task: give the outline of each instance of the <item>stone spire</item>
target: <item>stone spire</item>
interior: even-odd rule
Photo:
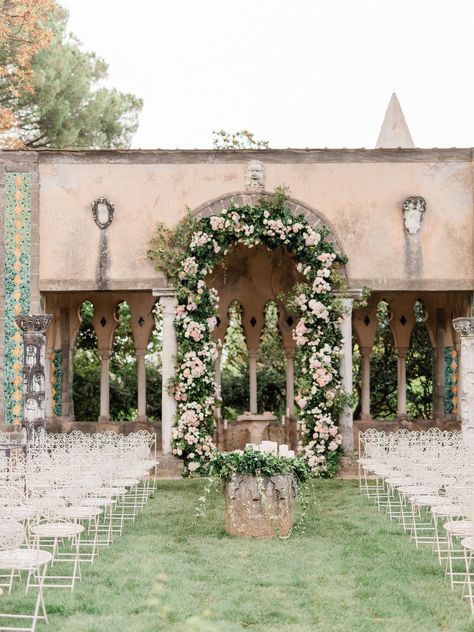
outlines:
[[[414,144],[399,102],[395,91],[391,97],[377,141],[376,148],[413,148]]]

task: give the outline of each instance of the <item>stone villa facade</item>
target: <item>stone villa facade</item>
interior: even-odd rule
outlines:
[[[131,309],[131,322],[138,362],[138,411],[140,420],[146,420],[145,351],[154,323],[152,308],[160,300],[164,316],[163,371],[172,375],[174,290],[145,257],[157,221],[173,226],[190,209],[196,216],[219,212],[231,201],[248,202],[282,185],[289,187],[290,206],[316,226],[326,225],[339,249],[347,256],[346,274],[350,297],[357,297],[365,285],[373,290],[368,306],[349,312],[345,338],[349,349],[352,332],[360,345],[362,360],[362,418],[370,421],[370,355],[377,325],[376,306],[383,299],[390,305],[392,331],[398,359],[398,417],[406,415],[405,360],[414,323],[414,301],[422,300],[427,314],[426,324],[435,359],[434,416],[437,420],[460,418],[460,392],[465,393],[464,421],[474,425],[474,381],[472,320],[455,329],[452,324],[454,318],[470,318],[474,283],[474,149],[420,149],[413,146],[397,103],[390,105],[377,149],[191,150],[0,151],[0,267],[3,273],[0,288],[0,421],[10,425],[22,419],[22,340],[13,318],[20,313],[53,314],[46,341],[46,417],[69,419],[73,417],[72,388],[72,354],[80,323],[80,307],[86,299],[94,304],[94,322],[102,365],[100,419],[108,420],[108,369],[116,323],[116,303],[126,299]],[[241,303],[250,359],[256,348],[265,302],[295,279],[289,262],[272,260],[277,254],[235,253],[230,280],[214,279],[222,294],[220,336],[225,332],[227,305],[236,297]],[[292,407],[291,382],[293,342],[283,314],[280,326],[288,361],[288,407]],[[167,453],[174,404],[163,392],[163,449]],[[464,385],[460,384],[461,346],[466,373]],[[346,369],[346,386],[350,389],[350,363]],[[344,421],[349,430],[353,420]]]

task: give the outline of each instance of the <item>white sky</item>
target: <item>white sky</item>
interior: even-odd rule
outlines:
[[[132,147],[153,148],[211,148],[213,129],[237,130],[248,129],[259,139],[269,140],[271,147],[374,147],[391,93],[396,90],[415,144],[421,147],[474,147],[474,1],[468,0],[58,0],[70,13],[69,27],[82,41],[86,49],[98,53],[109,65],[109,85],[142,97],[145,103]]]

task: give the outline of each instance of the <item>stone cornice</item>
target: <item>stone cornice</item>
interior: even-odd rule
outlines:
[[[57,150],[47,149],[34,151],[30,150],[19,151],[9,150],[0,151],[0,161],[7,163],[16,162],[24,162],[44,164],[52,163],[67,164],[107,163],[154,164],[177,164],[198,163],[207,164],[240,163],[258,159],[267,164],[294,163],[408,163],[457,162],[473,162],[473,148],[439,148],[423,149],[419,148],[371,149],[362,148],[354,149],[341,148],[337,149],[324,148],[320,149],[289,149],[247,150],[177,149],[83,150],[78,149],[68,150]]]
[[[152,290],[152,294],[154,297],[165,298],[175,298],[176,296],[176,292],[175,288],[171,287],[159,287],[157,288],[153,288]]]

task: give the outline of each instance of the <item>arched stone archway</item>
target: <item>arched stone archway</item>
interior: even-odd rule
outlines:
[[[262,198],[271,198],[275,194],[265,191],[255,193],[236,191],[206,202],[191,211],[192,215],[197,218],[202,218],[214,215],[220,215],[222,210],[233,204],[237,206],[246,206],[244,205],[256,206]],[[337,254],[344,255],[344,252],[337,237],[334,229],[330,222],[318,211],[296,199],[290,197],[285,200],[285,206],[290,209],[295,216],[300,214],[304,216],[309,225],[318,230],[326,228],[329,232],[324,241],[332,243]],[[347,277],[345,266],[340,272]]]

